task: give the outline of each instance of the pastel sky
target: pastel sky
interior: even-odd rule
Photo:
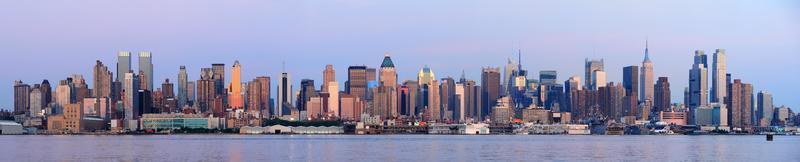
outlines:
[[[391,52],[401,80],[414,79],[417,71],[425,65],[430,65],[438,78],[449,76],[458,77],[464,69],[469,79],[480,80],[480,67],[502,66],[508,57],[515,57],[517,49],[523,50],[523,66],[538,76],[538,70],[558,70],[560,82],[574,75],[583,76],[584,58],[604,58],[610,81],[620,82],[622,67],[642,63],[645,38],[649,39],[651,56],[655,65],[656,76],[668,76],[671,82],[674,102],[681,102],[683,90],[688,84],[688,75],[694,50],[701,49],[710,54],[717,48],[727,49],[729,70],[734,76],[754,85],[756,91],[765,90],[774,94],[776,105],[800,107],[799,67],[793,66],[800,57],[800,1],[746,0],[681,0],[671,1],[625,0],[592,1],[576,0],[542,1],[535,0],[505,1],[440,0],[434,1],[412,0],[397,1],[317,0],[269,1],[265,0],[155,0],[121,1],[93,0],[63,1],[55,0],[33,1],[7,0],[0,3],[0,67],[4,71],[0,77],[0,109],[13,109],[13,80],[22,80],[27,83],[40,83],[42,79],[49,79],[53,84],[75,72],[91,79],[91,69],[96,59],[115,69],[116,51],[153,51],[156,82],[158,86],[166,77],[176,81],[179,65],[187,65],[192,81],[199,77],[199,69],[214,63],[224,63],[229,66],[238,59],[243,67],[243,81],[262,75],[277,76],[284,61],[296,84],[303,78],[320,80],[325,64],[334,64],[339,82],[344,83],[347,65],[379,66],[385,52]]]

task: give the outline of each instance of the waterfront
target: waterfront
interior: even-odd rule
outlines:
[[[0,151],[4,160],[21,161],[542,161],[752,161],[793,161],[798,160],[797,148],[800,143],[800,136],[777,136],[774,142],[767,142],[764,136],[534,136],[512,135],[466,136],[408,135],[378,135],[370,136],[348,135],[322,135],[318,136],[300,135],[156,135],[152,136],[0,136]]]

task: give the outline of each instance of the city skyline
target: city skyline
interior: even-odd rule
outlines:
[[[797,12],[780,6],[797,6],[797,2],[767,3],[753,4],[764,8],[734,8],[739,5],[749,5],[744,2],[731,2],[716,4],[721,13],[708,12],[700,9],[710,6],[701,2],[683,2],[639,5],[635,2],[627,3],[641,8],[605,13],[602,7],[614,7],[607,5],[574,14],[567,14],[552,10],[526,11],[523,6],[535,7],[564,6],[570,3],[518,2],[494,3],[481,10],[478,2],[465,4],[465,9],[450,9],[453,13],[436,13],[427,18],[421,15],[409,15],[420,20],[407,20],[400,10],[389,10],[378,16],[357,16],[357,12],[389,8],[393,5],[409,7],[415,4],[383,4],[391,2],[338,3],[334,5],[355,10],[351,12],[322,8],[326,4],[294,2],[282,5],[305,6],[309,10],[293,11],[282,10],[270,11],[266,18],[234,19],[235,15],[209,18],[225,23],[203,27],[189,27],[206,23],[202,9],[212,8],[213,4],[197,4],[175,11],[139,3],[126,4],[143,7],[152,12],[176,16],[183,14],[192,15],[185,20],[173,17],[139,16],[133,13],[109,12],[113,16],[122,16],[126,19],[111,21],[126,25],[98,29],[101,23],[74,24],[70,21],[98,22],[110,18],[101,16],[76,18],[80,15],[101,12],[106,9],[92,9],[78,13],[57,15],[58,11],[67,11],[69,6],[35,16],[33,11],[59,5],[55,3],[41,6],[24,2],[13,2],[22,7],[0,11],[4,15],[24,14],[32,20],[25,21],[10,17],[0,17],[9,24],[9,37],[0,38],[0,53],[9,54],[0,63],[3,69],[16,69],[23,66],[30,70],[10,70],[0,81],[9,85],[2,87],[0,107],[7,110],[13,109],[13,80],[21,80],[28,84],[40,83],[43,78],[55,83],[75,73],[91,78],[93,61],[100,60],[118,77],[116,71],[116,53],[121,50],[132,52],[131,69],[138,69],[138,51],[152,51],[155,86],[160,85],[164,79],[177,80],[179,66],[186,65],[189,82],[199,79],[200,69],[214,63],[225,63],[227,72],[235,60],[242,62],[242,79],[246,81],[262,75],[279,78],[283,61],[292,78],[292,85],[300,85],[301,78],[322,81],[322,72],[327,64],[333,64],[340,87],[344,87],[345,69],[352,65],[366,65],[371,68],[378,68],[384,52],[390,52],[397,68],[398,82],[415,79],[417,71],[428,64],[437,74],[436,80],[449,76],[457,79],[465,70],[467,78],[480,82],[480,67],[502,67],[507,58],[515,58],[517,50],[522,49],[523,68],[530,71],[529,76],[537,76],[541,70],[556,70],[560,74],[557,81],[562,82],[575,75],[583,77],[583,62],[585,58],[604,59],[608,82],[622,83],[622,67],[634,65],[640,66],[644,54],[645,40],[649,40],[650,56],[654,64],[654,78],[669,76],[673,102],[680,102],[684,86],[688,88],[688,75],[694,50],[705,50],[710,57],[714,49],[721,48],[727,51],[727,71],[735,78],[754,85],[753,91],[770,91],[775,97],[774,105],[800,106],[791,96],[798,96],[797,86],[790,81],[799,79],[797,75],[777,76],[772,73],[784,69],[800,56],[796,54],[800,40],[797,29],[800,25]],[[656,26],[662,22],[647,17],[654,15],[630,16],[630,21],[608,18],[614,15],[649,12],[674,14],[679,18],[668,23],[701,23],[700,27]],[[689,13],[681,13],[673,8],[658,10],[659,5],[688,7]],[[257,28],[283,22],[300,28]],[[494,20],[503,27],[480,23],[493,20],[493,16],[501,16],[509,19]],[[557,14],[562,20],[550,20],[535,13]],[[451,14],[454,25],[439,23],[435,20],[446,19]],[[745,15],[733,18],[714,19],[727,13]],[[37,30],[36,26],[63,26],[44,31]],[[327,20],[354,16],[359,20],[327,21]],[[287,13],[289,18],[302,20],[277,20],[282,13]],[[731,28],[718,31],[708,22]],[[413,11],[430,11],[430,7],[418,6]],[[162,24],[155,28],[138,25],[143,23]],[[510,11],[497,13],[488,12],[506,7]],[[257,6],[242,9],[257,14]],[[376,20],[378,25],[368,25],[362,20]],[[593,20],[593,13],[600,14],[601,20]],[[711,66],[709,65],[708,80],[711,88]],[[524,17],[533,17],[538,21],[524,21]],[[566,11],[587,9],[584,5]],[[65,21],[44,21],[62,17]],[[595,24],[597,28],[576,27]],[[245,27],[252,20],[256,27]],[[315,27],[332,24],[331,28]],[[762,17],[773,18],[768,20],[757,20]],[[222,6],[223,11],[234,9]],[[756,12],[760,16],[746,16]],[[86,84],[94,85],[90,78]],[[247,5],[233,4],[239,8]],[[379,20],[385,16],[389,21]],[[358,33],[351,36],[343,33]]]

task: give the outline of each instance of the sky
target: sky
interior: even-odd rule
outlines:
[[[645,40],[649,40],[650,57],[653,61],[656,77],[669,76],[674,102],[683,102],[683,90],[687,85],[694,50],[705,50],[710,56],[716,48],[727,49],[728,72],[734,77],[753,84],[755,91],[765,90],[773,94],[775,105],[786,105],[795,109],[800,106],[799,68],[794,65],[800,56],[800,1],[694,0],[657,1],[623,0],[595,1],[574,0],[552,1],[527,0],[491,1],[456,0],[422,1],[301,0],[283,1],[255,0],[169,0],[112,1],[102,0],[61,1],[57,0],[27,1],[0,1],[0,67],[0,82],[0,109],[13,109],[13,82],[18,79],[33,85],[47,78],[52,85],[72,74],[81,74],[90,79],[95,60],[100,60],[115,72],[116,54],[120,50],[153,52],[156,86],[168,78],[175,83],[180,65],[187,65],[190,80],[198,80],[199,70],[214,63],[225,63],[230,76],[230,67],[236,59],[242,63],[242,80],[251,80],[257,76],[278,77],[285,61],[285,70],[291,74],[297,91],[300,79],[307,78],[320,81],[326,64],[334,65],[341,88],[346,78],[346,68],[352,65],[379,66],[385,53],[389,51],[397,68],[400,80],[415,80],[417,71],[428,64],[439,78],[450,76],[458,79],[463,69],[468,79],[480,80],[480,67],[502,67],[509,57],[516,58],[516,50],[522,50],[522,66],[536,76],[540,70],[557,70],[560,83],[574,75],[583,77],[585,58],[603,58],[610,82],[621,82],[623,66],[642,65]],[[139,61],[133,58],[134,70]]]

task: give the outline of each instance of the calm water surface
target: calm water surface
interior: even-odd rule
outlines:
[[[764,136],[521,136],[447,136],[425,135],[389,135],[367,136],[341,135],[319,136],[294,135],[288,136],[259,135],[175,135],[171,136],[0,136],[0,161],[7,161],[796,161],[800,160],[800,136],[776,136],[776,141],[766,142]]]

